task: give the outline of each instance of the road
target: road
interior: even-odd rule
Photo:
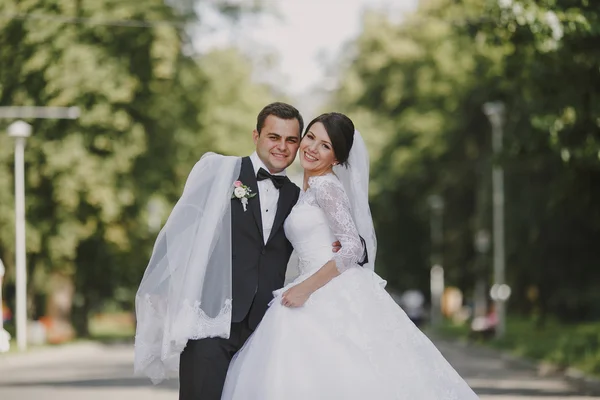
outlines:
[[[552,400],[567,399],[571,400],[600,399],[600,396],[586,396],[558,377],[541,377],[529,366],[524,363],[503,359],[497,352],[477,347],[467,347],[455,344],[435,342],[439,349],[466,380],[482,400]]]
[[[93,343],[84,343],[64,347],[39,350],[26,354],[0,355],[0,400],[137,400],[169,400],[177,399],[177,380],[172,380],[155,387],[149,384],[147,379],[132,377],[132,346],[120,345],[105,346]],[[540,378],[530,369],[519,363],[503,360],[494,352],[442,342],[436,342],[439,348],[480,396],[482,400],[552,400],[565,399],[578,400],[599,398],[580,394],[558,378]]]

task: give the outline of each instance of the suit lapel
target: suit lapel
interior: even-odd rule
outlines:
[[[254,170],[250,157],[243,157],[240,175],[240,179],[242,183],[250,188],[255,195],[255,196],[249,199],[248,206],[253,215],[261,238],[264,242],[264,237],[260,204],[260,199],[256,176]]]
[[[270,235],[268,240],[270,240],[278,230],[282,224],[288,214],[288,212],[293,205],[295,196],[295,185],[288,180],[279,190],[279,196],[277,206],[277,210],[271,231]]]

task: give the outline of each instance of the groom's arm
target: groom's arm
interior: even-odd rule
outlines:
[[[362,236],[359,236],[361,242],[363,247],[363,254],[361,260],[357,262],[358,265],[363,266],[369,261],[368,256],[368,252],[366,247],[366,243]],[[333,248],[333,252],[338,252],[341,248],[341,244],[338,240],[332,244]]]
[[[359,236],[360,239],[363,247],[363,255],[361,260],[356,263],[362,267],[363,266],[367,263],[369,262],[368,256],[368,252],[366,247],[366,243],[362,236]]]

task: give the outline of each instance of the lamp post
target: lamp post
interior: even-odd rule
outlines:
[[[438,195],[431,195],[428,199],[428,203],[431,211],[430,216],[431,246],[432,246],[431,259],[430,281],[431,299],[431,322],[433,326],[438,326],[441,322],[441,304],[444,287],[444,273],[442,257],[443,228],[442,221],[444,206],[444,202],[442,197]]]
[[[490,244],[490,235],[488,231],[484,229],[480,229],[475,235],[474,242],[474,246],[477,253],[476,266],[476,273],[474,315],[476,317],[484,317],[487,313],[487,302],[486,279],[486,256],[489,250]]]
[[[12,123],[8,128],[8,134],[15,139],[15,203],[16,263],[16,322],[17,344],[19,350],[25,350],[27,346],[27,335],[26,331],[27,321],[26,296],[27,284],[26,261],[25,232],[25,211],[24,168],[24,151],[26,140],[31,134],[31,125],[21,120]]]
[[[495,335],[499,338],[504,335],[506,326],[506,317],[505,302],[510,294],[510,289],[505,283],[505,268],[504,215],[504,178],[503,169],[498,162],[494,162],[492,171],[493,225],[493,257],[494,283],[491,294],[495,304],[496,312],[498,316],[498,324]],[[488,102],[483,105],[483,111],[489,120],[492,127],[492,147],[494,155],[497,156],[502,152],[503,146],[503,128],[504,124],[505,108],[503,102]],[[509,295],[504,298],[507,293]],[[502,296],[498,295],[500,292]]]
[[[24,161],[24,151],[26,139],[31,135],[31,125],[21,120],[17,120],[8,126],[8,135],[15,138],[15,214],[16,236],[16,325],[18,350],[25,350],[27,346],[27,335],[26,331],[27,321],[26,290],[27,286],[26,265],[25,224]],[[81,110],[77,107],[1,106],[0,111],[0,119],[28,118],[37,119],[75,119],[79,117]]]
[[[4,330],[3,325],[4,320],[3,309],[2,287],[3,279],[5,272],[5,267],[0,259],[0,353],[7,352],[10,348],[10,335]]]

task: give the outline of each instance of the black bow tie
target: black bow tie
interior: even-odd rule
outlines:
[[[269,173],[269,172],[262,168],[260,168],[257,174],[257,180],[260,181],[267,179],[270,179],[275,187],[275,188],[280,189],[285,183],[288,177],[284,176],[273,175]]]

